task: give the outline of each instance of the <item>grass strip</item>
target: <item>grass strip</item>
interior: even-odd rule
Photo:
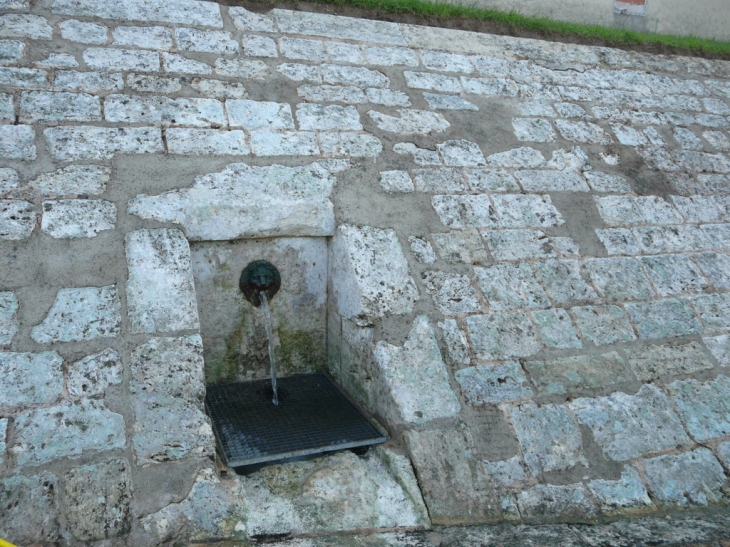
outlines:
[[[558,36],[571,37],[579,37],[585,40],[599,40],[605,45],[625,48],[634,46],[670,48],[675,53],[697,54],[730,59],[730,42],[696,37],[651,33],[558,21],[542,17],[532,17],[513,12],[508,12],[491,9],[417,0],[308,0],[314,3],[360,8],[382,14],[409,15],[431,19],[450,20],[458,19],[490,22],[503,25],[517,32],[526,31],[553,38]]]

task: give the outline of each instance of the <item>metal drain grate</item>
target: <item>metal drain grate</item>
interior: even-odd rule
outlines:
[[[238,467],[343,449],[382,443],[387,439],[353,404],[326,374],[308,374],[285,377],[278,379],[279,406],[273,404],[270,380],[208,386],[205,401],[206,409],[213,422],[213,428],[228,467]]]

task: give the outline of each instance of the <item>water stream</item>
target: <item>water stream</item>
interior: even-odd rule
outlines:
[[[272,402],[278,406],[279,402],[278,398],[277,381],[277,368],[276,357],[274,351],[274,341],[271,317],[268,300],[265,292],[261,291],[259,294],[261,302],[261,308],[264,312],[265,326],[268,338],[268,349],[270,361],[270,370],[273,393],[273,397]]]

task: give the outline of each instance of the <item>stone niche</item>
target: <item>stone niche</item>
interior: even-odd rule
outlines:
[[[242,271],[251,261],[265,259],[275,265],[281,273],[281,288],[271,302],[271,310],[279,374],[284,376],[299,373],[308,373],[326,370],[327,260],[328,245],[326,237],[283,237],[215,242],[191,242],[191,251],[204,351],[206,384],[223,383],[269,377],[268,344],[262,310],[249,303],[239,290],[239,279]]]

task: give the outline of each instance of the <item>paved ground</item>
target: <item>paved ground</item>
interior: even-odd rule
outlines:
[[[265,15],[193,0],[163,1],[0,1],[0,160],[0,535],[18,544],[161,545],[192,541],[378,530],[430,530],[433,526],[492,523],[593,522],[671,510],[721,506],[726,503],[730,462],[730,157],[730,64],[277,10]],[[215,461],[215,441],[202,405],[206,383],[267,376],[262,316],[237,293],[240,268],[260,257],[279,265],[284,283],[272,306],[282,373],[326,370],[388,430],[390,442],[361,456],[346,452],[236,477]],[[581,528],[562,528],[575,544],[613,545]],[[392,540],[438,545],[440,531]],[[457,543],[474,528],[442,531]],[[514,529],[484,528],[477,534],[513,534]],[[690,542],[719,540],[709,533]]]

